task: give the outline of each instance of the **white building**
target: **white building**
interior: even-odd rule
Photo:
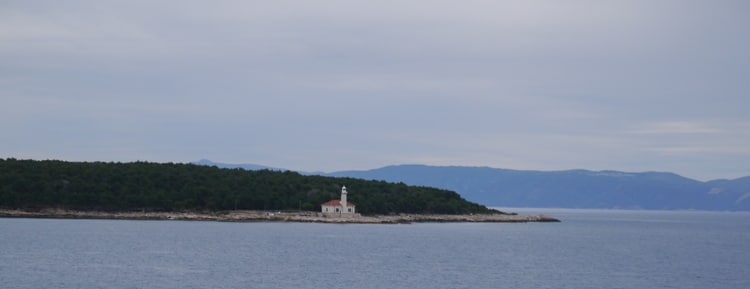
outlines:
[[[345,186],[343,186],[341,192],[341,197],[339,201],[335,199],[322,204],[321,207],[321,212],[325,214],[337,214],[341,215],[346,214],[355,214],[355,204],[347,202],[347,191]]]

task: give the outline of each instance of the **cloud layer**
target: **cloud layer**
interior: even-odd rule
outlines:
[[[5,1],[0,7],[0,127],[3,133],[0,152],[8,157],[84,160],[118,160],[189,161],[205,158],[226,162],[251,162],[302,170],[329,170],[366,168],[399,163],[479,165],[525,169],[560,169],[573,168],[671,171],[702,179],[750,175],[750,119],[747,115],[750,67],[750,6],[742,1],[368,1],[276,1]]]

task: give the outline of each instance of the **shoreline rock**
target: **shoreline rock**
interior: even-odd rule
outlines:
[[[408,224],[418,222],[493,222],[514,223],[537,222],[561,222],[556,218],[544,215],[491,214],[450,215],[432,214],[408,214],[363,216],[359,215],[351,216],[334,216],[326,215],[316,212],[279,212],[238,210],[234,211],[200,212],[196,211],[176,212],[117,212],[83,211],[59,209],[24,210],[0,209],[0,217],[7,218],[51,218],[74,219],[112,219],[135,220],[170,220],[203,221],[252,222],[256,221],[271,222],[297,222],[369,224]]]

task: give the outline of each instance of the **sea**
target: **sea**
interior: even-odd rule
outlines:
[[[561,219],[562,223],[424,223],[389,225],[262,222],[149,221],[0,218],[0,288],[479,288],[576,288],[615,288],[750,289],[750,212],[653,211],[545,209],[502,209],[524,213],[544,213]]]

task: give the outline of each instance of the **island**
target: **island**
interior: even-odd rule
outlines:
[[[428,187],[361,179],[305,175],[288,171],[228,169],[190,164],[138,162],[125,163],[103,162],[83,162],[20,160],[12,159],[0,159],[0,217],[90,218],[119,219],[248,221],[277,221],[343,223],[475,222],[555,222],[554,218],[542,215],[526,216],[503,212],[465,200],[456,192]],[[355,188],[356,193],[347,194],[346,187]]]
[[[169,220],[247,222],[260,221],[295,222],[370,224],[406,224],[418,222],[491,222],[514,223],[537,222],[561,222],[556,218],[544,215],[490,214],[449,215],[443,214],[407,214],[379,215],[348,217],[337,217],[329,216],[316,212],[286,212],[244,211],[192,212],[113,212],[91,211],[77,211],[58,209],[26,210],[20,210],[0,209],[0,217],[13,218],[57,218],[80,219],[113,219],[136,220]]]

